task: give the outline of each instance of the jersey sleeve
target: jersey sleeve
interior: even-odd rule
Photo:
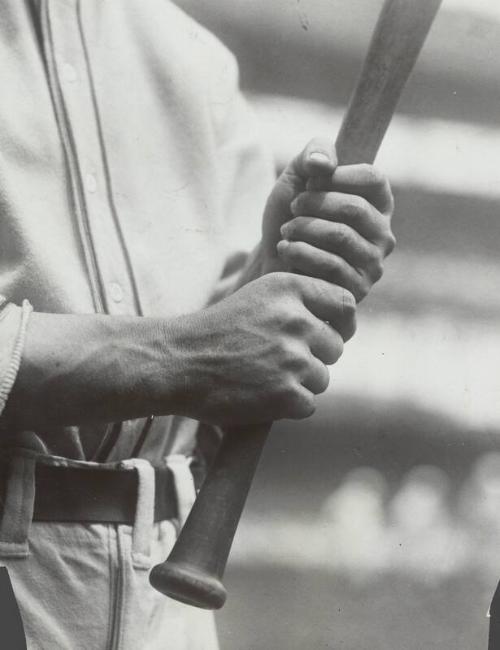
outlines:
[[[21,361],[29,315],[33,309],[28,301],[24,301],[22,307],[9,302],[5,297],[0,295],[0,415],[2,414],[18,372]]]
[[[215,125],[220,163],[219,180],[220,186],[221,206],[225,219],[227,249],[225,269],[215,295],[226,293],[243,267],[248,256],[260,240],[262,217],[266,201],[276,179],[274,162],[270,151],[261,138],[262,130],[250,104],[239,88],[239,73],[236,61],[232,54],[225,50],[225,60],[213,82],[211,94],[212,112]]]

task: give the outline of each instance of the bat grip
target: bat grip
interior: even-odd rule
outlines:
[[[153,569],[150,575],[151,584],[161,592],[185,603],[208,609],[218,609],[225,603],[226,593],[221,580],[235,532],[270,425],[266,424],[260,427],[227,433],[220,450],[168,560]],[[354,91],[336,143],[339,162],[345,164],[373,161],[386,131],[405,83],[411,71],[442,0],[385,0],[358,83]]]
[[[271,424],[264,424],[258,427],[227,431],[216,457],[175,545],[166,561],[154,567],[150,575],[150,581],[153,587],[162,593],[184,603],[206,609],[220,609],[226,600],[226,591],[221,581],[234,536],[261,453],[270,429]]]

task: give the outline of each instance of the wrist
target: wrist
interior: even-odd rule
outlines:
[[[186,352],[183,348],[182,335],[182,328],[177,323],[177,319],[147,319],[149,322],[145,332],[144,346],[141,355],[142,361],[134,394],[151,413],[157,415],[167,415],[182,414],[179,405],[183,402],[187,372]]]
[[[243,269],[239,279],[234,288],[234,292],[243,286],[267,274],[280,270],[279,264],[277,256],[270,256],[266,251],[266,247],[262,241],[255,247],[255,248],[249,257],[244,269]]]

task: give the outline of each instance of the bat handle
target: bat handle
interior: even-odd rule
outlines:
[[[219,609],[225,602],[226,592],[221,580],[235,532],[270,425],[265,424],[259,427],[227,433],[219,453],[172,551],[166,562],[154,567],[150,575],[151,584],[162,593],[189,604],[208,609]],[[385,0],[370,46],[368,55],[336,142],[339,161],[343,164],[373,161],[380,145],[407,78],[410,73],[442,0]]]
[[[153,568],[150,575],[150,581],[153,587],[162,593],[184,603],[206,609],[220,609],[226,600],[226,590],[221,582],[234,536],[257,466],[262,450],[267,438],[271,425],[264,424],[257,427],[227,431],[220,448],[190,513],[167,560]]]

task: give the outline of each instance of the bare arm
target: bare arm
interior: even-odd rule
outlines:
[[[168,403],[174,408],[174,359],[170,358],[164,321],[135,317],[115,317],[96,315],[69,315],[33,313],[30,319],[21,366],[3,416],[7,423],[19,428],[29,429],[58,424],[79,424],[120,420],[145,416],[160,409],[168,410]]]
[[[63,425],[124,420],[154,414],[177,414],[212,423],[240,425],[248,421],[307,417],[314,409],[314,395],[324,390],[329,382],[325,364],[336,362],[342,351],[343,343],[354,332],[354,300],[348,292],[321,280],[280,273],[273,273],[249,283],[224,300],[206,309],[171,320],[93,315],[64,315],[33,313],[29,324],[21,365],[3,416],[7,425],[19,429],[37,429],[50,425]]]
[[[314,410],[314,396],[327,388],[329,375],[325,366],[339,359],[344,342],[354,333],[354,302],[363,298],[382,272],[382,262],[395,243],[389,226],[393,200],[386,179],[367,166],[336,167],[336,158],[330,142],[316,139],[296,158],[280,177],[269,199],[264,216],[262,241],[251,257],[235,293],[202,311],[171,320],[135,317],[64,315],[35,313],[31,315],[21,366],[3,416],[7,424],[18,429],[36,429],[44,426],[116,421],[151,415],[179,414],[215,424],[237,425],[288,418],[308,417]],[[306,189],[306,180],[319,174],[314,188]],[[301,276],[280,272],[286,269],[299,270]]]

